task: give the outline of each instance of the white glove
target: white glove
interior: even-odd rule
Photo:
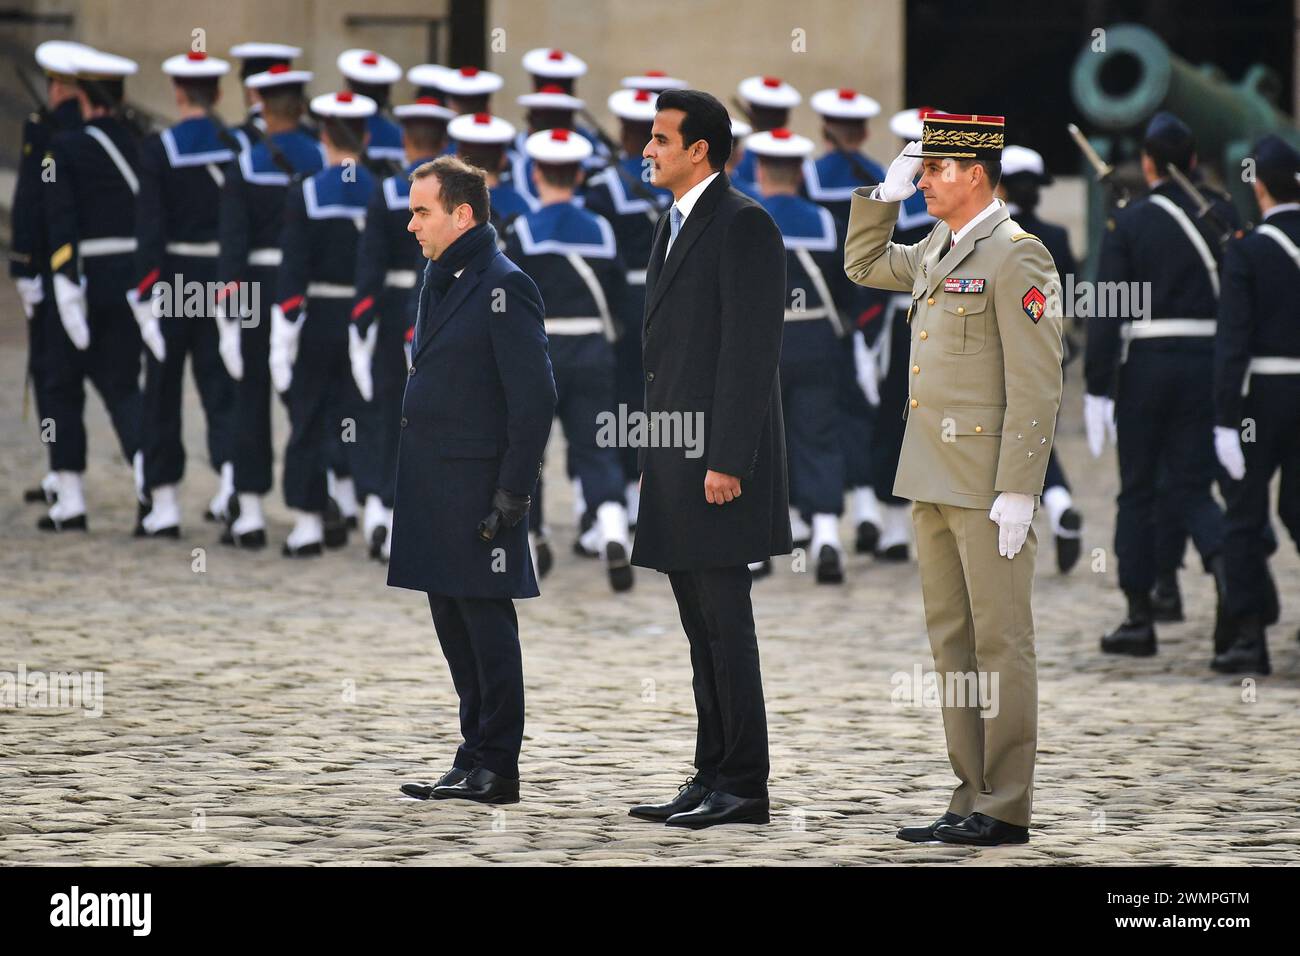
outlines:
[[[292,379],[293,365],[297,357],[300,333],[306,317],[306,311],[301,311],[297,322],[290,322],[279,305],[273,305],[271,311],[271,321],[269,363],[273,385],[278,393],[283,394],[289,389]]]
[[[920,143],[915,141],[907,144],[897,157],[893,160],[887,171],[885,179],[876,192],[877,198],[889,202],[903,201],[910,197],[916,190],[915,182],[921,170],[922,158],[904,155],[909,152],[920,152]]]
[[[225,303],[217,304],[215,318],[219,339],[219,353],[230,376],[236,381],[241,381],[244,373],[241,348],[241,329],[242,323],[239,316],[232,320],[227,317]]]
[[[1108,435],[1113,444],[1116,440],[1116,429],[1114,419],[1114,401],[1108,397],[1089,394],[1084,394],[1084,417],[1087,442],[1093,458],[1101,456]]]
[[[35,309],[44,299],[44,288],[40,276],[34,277],[16,277],[15,282],[26,317],[30,320],[34,317]]]
[[[355,323],[350,323],[348,329],[349,344],[348,349],[353,378],[364,401],[370,402],[373,397],[372,361],[375,350],[379,326],[378,321],[372,321],[364,339],[360,334]]]
[[[1241,480],[1247,471],[1239,433],[1236,428],[1217,426],[1213,429],[1216,455],[1221,465],[1233,480]]]
[[[999,554],[1010,559],[1014,558],[1024,544],[1033,517],[1034,505],[1033,496],[1020,493],[1002,492],[995,501],[988,516],[999,525]]]
[[[125,294],[140,329],[143,342],[158,362],[164,362],[166,353],[165,344],[158,317],[154,313],[152,296],[146,301],[140,301],[138,289],[131,289]]]
[[[57,272],[54,276],[54,292],[62,324],[69,338],[78,350],[83,351],[89,346],[90,334],[86,314],[86,286],[84,277],[80,279],[80,284],[74,283],[63,274]]]
[[[853,332],[853,347],[857,381],[865,396],[868,403],[874,407],[879,406],[880,402],[879,387],[879,371],[874,352],[866,345],[865,338],[860,334]]]

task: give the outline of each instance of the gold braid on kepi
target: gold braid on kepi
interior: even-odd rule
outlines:
[[[1000,160],[1004,144],[1005,116],[971,114],[952,114],[929,110],[922,113],[923,130],[920,152],[905,154],[914,158],[938,158]]]

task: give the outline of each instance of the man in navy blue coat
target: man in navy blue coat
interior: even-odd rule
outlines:
[[[540,595],[528,547],[526,518],[558,400],[543,326],[544,304],[532,280],[499,252],[484,172],[452,156],[442,156],[411,172],[410,225],[426,258],[401,419],[388,585],[427,591],[436,631],[459,698],[462,741],[451,769],[434,783],[403,784],[403,792],[421,799],[463,798],[488,803],[518,802],[518,760],[525,720],[520,644],[513,599]]]

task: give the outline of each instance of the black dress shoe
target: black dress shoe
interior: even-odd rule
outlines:
[[[1156,633],[1152,622],[1151,599],[1148,595],[1134,592],[1128,595],[1128,612],[1124,621],[1114,630],[1101,638],[1101,650],[1105,653],[1115,653],[1141,657],[1154,655],[1157,651]]]
[[[746,798],[712,790],[696,808],[673,815],[666,822],[666,826],[700,829],[716,825],[735,823],[769,824],[769,802],[767,797],[757,798]]]
[[[975,812],[956,825],[943,825],[936,827],[935,835],[941,842],[977,846],[990,846],[1006,844],[1024,844],[1029,842],[1028,827],[1008,824],[983,814]]]
[[[900,543],[888,547],[877,553],[876,557],[880,560],[899,563],[907,562],[910,557],[908,544],[904,543]]]
[[[634,574],[624,545],[618,542],[611,542],[607,544],[605,557],[608,576],[611,588],[616,592],[622,592],[630,590],[634,584]]]
[[[73,530],[88,531],[86,513],[81,514],[67,519],[57,519],[47,515],[40,518],[37,524],[39,530],[55,532]]]
[[[348,525],[343,517],[336,501],[332,498],[328,498],[326,508],[323,517],[323,543],[325,547],[333,549],[340,548],[347,544],[348,534]]]
[[[378,560],[382,560],[382,546],[387,538],[388,530],[385,526],[380,525],[371,530],[369,549],[369,556],[373,559]]]
[[[323,551],[321,542],[314,542],[296,547],[291,547],[286,541],[282,547],[282,556],[289,558],[298,558],[318,556],[322,555]]]
[[[141,522],[133,532],[133,536],[139,538],[162,538],[179,539],[180,533],[179,525],[168,526],[151,532],[145,529]]]
[[[1061,529],[1069,534],[1058,534],[1055,538],[1057,563],[1059,572],[1065,575],[1076,565],[1081,553],[1081,532],[1082,520],[1080,515],[1074,508],[1068,508],[1061,514],[1060,523]]]
[[[424,801],[433,798],[433,791],[439,787],[449,787],[459,783],[467,777],[470,771],[454,766],[433,783],[405,783],[401,785],[401,793]]]
[[[897,833],[898,838],[905,841],[919,843],[936,841],[935,829],[943,825],[955,825],[961,823],[965,818],[958,814],[950,811],[944,813],[942,817],[930,824],[922,826],[909,826],[900,828]]]
[[[547,539],[540,539],[536,544],[535,548],[536,552],[537,574],[538,578],[545,578],[553,566],[554,559],[552,550]]]
[[[488,804],[511,804],[519,802],[519,781],[500,776],[485,768],[477,767],[462,780],[452,785],[435,787],[432,792],[433,799],[461,799]]]
[[[709,793],[709,788],[695,782],[695,777],[693,776],[678,788],[678,795],[670,802],[658,805],[640,805],[632,807],[629,811],[630,816],[655,822],[665,822],[673,815],[696,809]]]
[[[35,503],[39,502],[44,503],[53,504],[53,501],[47,498],[44,488],[38,485],[24,490],[23,495],[23,499],[24,503]]]
[[[858,524],[856,531],[855,552],[859,554],[874,554],[878,545],[880,530],[878,526],[869,521],[863,521]]]
[[[1159,623],[1174,623],[1183,621],[1184,617],[1181,594],[1176,573],[1160,574],[1150,597],[1152,621]]]
[[[816,571],[816,581],[820,584],[839,584],[844,582],[844,572],[839,552],[832,546],[828,544],[822,546],[819,550]]]
[[[222,544],[247,549],[260,549],[266,546],[267,538],[265,529],[257,529],[242,533],[236,533],[228,527],[221,536],[220,540]]]
[[[1233,630],[1229,646],[1212,659],[1211,668],[1218,673],[1229,674],[1250,673],[1264,675],[1270,674],[1270,666],[1265,631],[1259,618],[1247,618],[1239,622]]]

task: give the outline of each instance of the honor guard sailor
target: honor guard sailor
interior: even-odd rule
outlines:
[[[458,69],[446,70],[439,83],[447,105],[457,116],[491,112],[491,96],[503,87],[504,81],[499,74],[473,66],[463,66]]]
[[[524,54],[521,64],[532,80],[533,93],[554,88],[577,99],[576,80],[587,73],[587,64],[573,53],[559,49],[542,47],[530,50]],[[589,172],[604,167],[611,159],[610,152],[600,137],[593,131],[572,119],[556,116],[540,116],[535,124],[530,121],[530,133],[541,129],[566,128],[574,130],[591,144],[594,153],[583,162],[584,169]],[[521,141],[518,146],[519,152],[526,152]],[[583,104],[579,101],[577,109],[581,109]]]
[[[252,76],[270,71],[278,67],[291,69],[294,60],[302,55],[301,47],[272,42],[250,41],[235,45],[230,49],[229,56],[240,61],[239,75],[243,88],[247,114],[245,120],[237,129],[250,139],[255,139],[257,133],[264,132],[263,109],[259,88],[249,85],[248,80]]]
[[[529,211],[532,207],[514,187],[511,180],[503,174],[507,165],[507,146],[516,136],[515,126],[503,119],[484,112],[459,115],[448,124],[448,135],[455,152],[469,165],[484,170],[490,198],[490,221],[499,236],[503,236],[507,228],[514,218]]]
[[[345,79],[348,90],[375,103],[377,110],[366,119],[365,129],[367,136],[365,157],[371,172],[377,175],[388,175],[401,166],[404,156],[399,125],[385,114],[389,106],[392,84],[402,79],[403,72],[399,64],[381,53],[363,49],[348,49],[338,55],[337,67]]]
[[[751,76],[741,81],[737,90],[753,132],[761,132],[779,128],[788,128],[791,111],[802,101],[802,96],[792,85],[778,77],[769,76]],[[754,196],[756,185],[755,158],[747,152],[739,159],[730,174],[733,185]]]

